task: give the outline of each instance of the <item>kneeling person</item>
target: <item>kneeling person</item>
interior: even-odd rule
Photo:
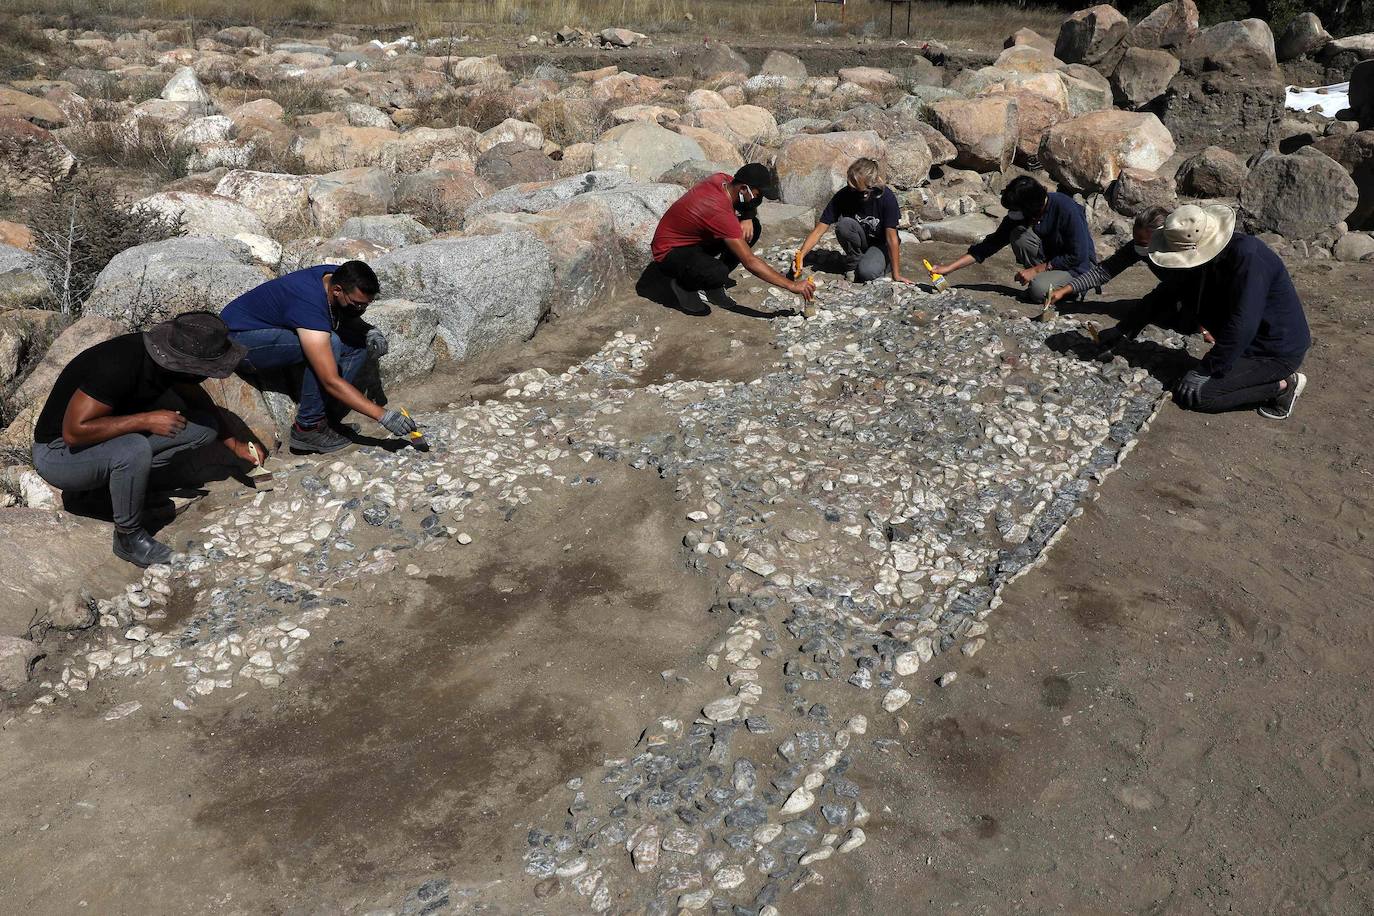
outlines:
[[[756,216],[741,219],[735,208],[748,208],[762,199],[766,192],[772,197],[769,170],[761,164],[747,164],[732,177],[720,172],[697,184],[670,207],[657,226],[651,245],[652,258],[669,280],[680,307],[689,314],[707,314],[710,308],[700,299],[703,292],[709,302],[726,307],[734,305],[724,290],[734,284],[729,275],[740,264],[761,280],[810,300],[814,292],[813,282],[789,280],[754,254],[750,247],[758,241],[760,225]]]
[[[1009,245],[1021,269],[1014,274],[1014,280],[1026,287],[1023,299],[1044,306],[1055,288],[1068,284],[1097,264],[1096,252],[1083,208],[1069,197],[1057,192],[1049,192],[1034,178],[1023,175],[1012,180],[1001,195],[1001,203],[1009,211],[995,231],[982,241],[970,247],[967,253],[949,264],[935,266],[934,271],[946,275],[983,261]]]
[[[336,265],[322,265],[292,272],[254,288],[232,301],[221,313],[234,341],[248,349],[241,369],[253,373],[303,365],[304,372],[298,399],[298,412],[290,434],[290,447],[297,452],[332,453],[352,444],[335,426],[351,409],[376,421],[394,435],[404,437],[418,429],[404,413],[375,404],[354,385],[370,353],[383,356],[388,347],[383,333],[362,323],[361,317],[380,290],[374,270],[359,260]]]
[[[81,352],[60,373],[37,421],[32,455],[37,472],[50,484],[73,495],[92,494],[108,489],[115,526],[113,549],[116,556],[141,567],[169,561],[173,552],[150,535],[143,525],[143,509],[150,472],[170,465],[179,455],[219,439],[241,460],[257,463],[248,445],[225,432],[230,428],[198,383],[208,378],[225,378],[236,369],[245,349],[230,341],[224,322],[210,312],[187,313],[144,332],[115,337]],[[198,412],[157,408],[166,402],[199,407]]]

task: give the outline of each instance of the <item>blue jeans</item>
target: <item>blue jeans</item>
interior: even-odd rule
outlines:
[[[326,398],[318,378],[306,359],[297,331],[273,328],[230,332],[230,339],[247,347],[248,351],[240,365],[239,371],[252,374],[301,366],[303,374],[298,400],[297,424],[305,428],[317,426],[327,417]],[[331,347],[340,375],[350,383],[354,383],[364,367],[368,354],[366,346],[355,347],[347,343],[335,332],[330,337]]]

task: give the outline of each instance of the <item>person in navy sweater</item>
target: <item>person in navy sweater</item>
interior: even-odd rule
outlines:
[[[1013,278],[1026,288],[1022,298],[1037,304],[1044,305],[1053,291],[1094,268],[1098,264],[1095,248],[1083,208],[1066,195],[1048,191],[1034,178],[1024,175],[1013,179],[1002,193],[1001,202],[1008,212],[995,231],[982,241],[970,247],[967,253],[949,264],[935,266],[935,272],[947,275],[976,263],[981,263],[1009,244],[1020,268]]]
[[[1268,419],[1287,419],[1308,381],[1299,369],[1311,344],[1310,330],[1297,292],[1282,260],[1258,238],[1235,231],[1235,213],[1230,207],[1185,205],[1174,211],[1150,241],[1149,260],[1168,273],[1169,296],[1157,299],[1161,304],[1170,299],[1194,310],[1200,324],[1210,330],[1216,342],[1195,368],[1186,373],[1174,389],[1174,400],[1185,409],[1213,413],[1254,407]]]

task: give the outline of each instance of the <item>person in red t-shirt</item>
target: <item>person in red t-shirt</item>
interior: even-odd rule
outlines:
[[[756,217],[740,218],[735,207],[748,208],[766,196],[776,198],[768,168],[753,162],[742,167],[733,177],[720,172],[697,184],[669,208],[657,226],[651,246],[652,258],[669,280],[681,309],[691,314],[707,314],[711,310],[701,298],[726,308],[735,305],[724,289],[735,284],[728,276],[741,263],[748,271],[768,283],[811,300],[815,289],[811,280],[790,281],[752,252],[751,246],[757,242],[761,227]]]

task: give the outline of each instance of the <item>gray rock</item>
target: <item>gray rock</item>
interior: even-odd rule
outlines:
[[[187,311],[208,310],[217,312],[239,295],[264,282],[268,277],[252,264],[252,257],[247,248],[237,243],[213,239],[184,237],[136,246],[115,256],[98,276],[94,287],[84,306],[84,314],[113,319],[132,329],[141,329]]]
[[[42,306],[52,291],[41,269],[39,261],[32,253],[0,242],[0,312],[12,309],[28,309]]]
[[[1178,189],[1186,195],[1199,198],[1238,198],[1249,169],[1238,155],[1220,147],[1210,145],[1183,162],[1176,175]]]
[[[759,71],[763,75],[772,75],[786,77],[800,81],[808,78],[808,72],[806,66],[799,58],[779,50],[771,50],[765,59]]]
[[[1199,10],[1194,0],[1172,0],[1157,7],[1137,24],[1128,30],[1124,43],[1128,47],[1155,49],[1175,49],[1185,47],[1196,35],[1199,28]]]
[[[1212,71],[1221,71],[1234,76],[1246,76],[1272,80],[1279,76],[1273,35],[1267,23],[1260,19],[1247,19],[1239,21],[1222,22],[1201,31],[1196,38],[1180,51],[1180,61],[1184,70],[1194,75]]]
[[[385,254],[373,264],[384,288],[405,299],[432,306],[438,314],[439,332],[454,359],[462,360],[510,343],[528,339],[548,310],[554,283],[549,248],[532,235],[520,233],[434,241]]]
[[[430,241],[435,236],[432,231],[407,214],[391,214],[353,217],[345,221],[339,230],[339,237],[373,242],[389,248],[398,248]]]
[[[1326,46],[1333,38],[1325,29],[1316,13],[1308,11],[1300,13],[1291,20],[1276,41],[1276,55],[1279,62],[1291,61],[1303,56],[1310,55]]]
[[[36,644],[26,639],[10,636],[0,636],[0,692],[6,692],[18,689],[27,683],[32,668],[36,661],[45,655],[42,649]]]
[[[1344,235],[1336,244],[1333,249],[1334,256],[1340,261],[1360,261],[1374,254],[1374,239],[1367,233],[1355,232]]]
[[[689,57],[692,76],[699,80],[703,80],[729,73],[741,73],[746,77],[750,76],[751,69],[746,59],[727,45],[719,42],[713,42]]]
[[[593,171],[548,183],[536,188],[511,188],[499,191],[474,204],[465,211],[465,217],[469,219],[487,212],[517,212],[536,213],[556,207],[581,194],[612,189],[633,182],[625,173],[610,171]]]
[[[981,213],[973,213],[940,221],[923,223],[923,228],[929,232],[932,240],[957,244],[973,244],[985,238],[996,230],[1000,221]]]
[[[1338,162],[1317,150],[1306,148],[1291,155],[1274,155],[1252,168],[1241,191],[1240,202],[1247,225],[1258,231],[1274,231],[1290,239],[1309,239],[1345,220],[1356,208],[1360,197],[1355,182]]]
[[[632,179],[642,181],[655,181],[673,166],[685,161],[707,158],[701,147],[695,140],[648,121],[634,121],[614,127],[602,135],[594,145],[593,158],[595,169],[623,171]]]
[[[391,384],[422,378],[432,373],[436,360],[434,345],[438,327],[439,314],[432,306],[399,299],[378,300],[367,309],[365,320],[385,333],[389,345],[388,352],[377,361],[382,383]]]
[[[1117,104],[1124,108],[1139,109],[1144,108],[1163,95],[1180,68],[1179,60],[1167,51],[1132,48],[1126,50],[1110,80]]]
[[[541,151],[516,143],[502,143],[483,153],[476,162],[476,174],[498,189],[515,185],[556,179],[558,172],[558,165]]]
[[[1171,83],[1165,94],[1161,118],[1180,148],[1192,148],[1209,145],[1219,146],[1243,154],[1272,144],[1276,127],[1284,115],[1285,87],[1281,80],[1256,77],[1240,79],[1225,73],[1206,73],[1194,78],[1181,73]]]
[[[0,583],[0,636],[18,636],[24,634],[38,611],[45,610],[54,596],[67,593],[76,582],[100,595],[101,590],[123,577],[110,566],[110,534],[109,525],[68,514],[29,508],[0,508],[0,563],[6,572]]]
[[[1104,4],[1081,10],[1070,16],[1061,26],[1055,45],[1054,56],[1067,63],[1082,63],[1094,66],[1108,60],[1122,42],[1130,25],[1126,17],[1110,6]]]
[[[1151,207],[1160,206],[1172,209],[1177,203],[1176,180],[1170,175],[1129,168],[1125,168],[1107,189],[1106,196],[1112,208],[1118,213],[1131,217]]]

